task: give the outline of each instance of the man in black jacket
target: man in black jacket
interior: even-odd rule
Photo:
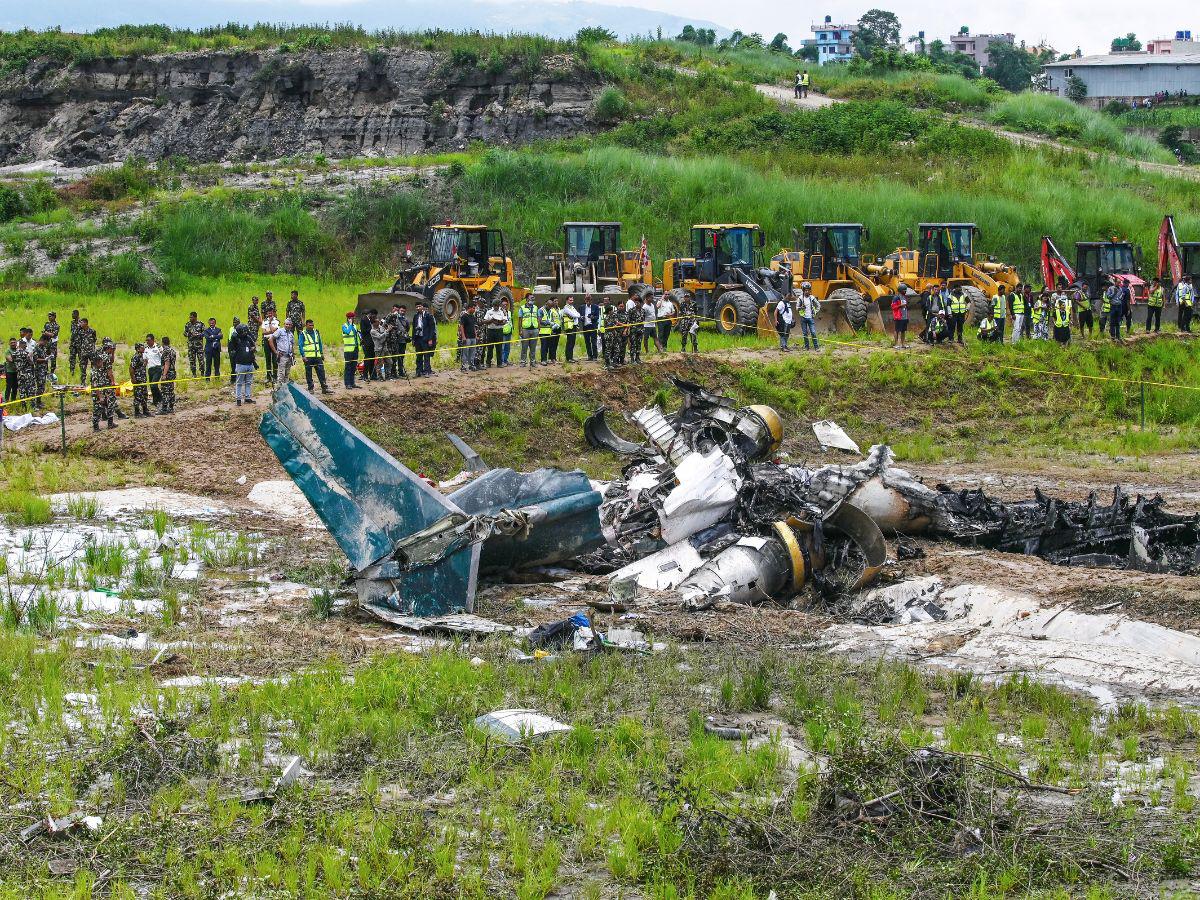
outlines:
[[[224,336],[223,330],[218,326],[216,318],[210,318],[203,334],[204,344],[204,378],[220,377],[222,341]]]
[[[238,324],[229,342],[228,348],[235,375],[235,397],[237,405],[241,406],[243,402],[254,403],[251,393],[252,383],[252,375],[255,365],[256,340],[246,324]]]
[[[431,363],[432,354],[437,342],[437,327],[436,320],[423,301],[419,301],[416,305],[416,310],[412,324],[412,336],[416,358],[416,377],[434,377]]]

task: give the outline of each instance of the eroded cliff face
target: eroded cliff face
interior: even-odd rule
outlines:
[[[73,165],[120,160],[135,154],[152,160],[174,154],[201,161],[271,159],[294,154],[324,154],[332,158],[360,155],[398,155],[459,148],[477,140],[498,146],[573,135],[592,129],[590,114],[601,82],[567,57],[549,57],[534,75],[513,69],[496,73],[452,68],[443,54],[410,50],[283,53],[274,52],[207,52],[92,60],[65,67],[45,60],[0,79],[0,165],[49,158]]]

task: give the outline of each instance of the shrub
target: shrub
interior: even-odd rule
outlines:
[[[159,277],[145,267],[142,257],[137,253],[129,252],[103,257],[96,257],[81,251],[73,254],[60,264],[56,272],[50,279],[51,287],[81,293],[93,293],[103,291],[122,291],[133,294],[149,294],[162,285]]]
[[[20,192],[15,188],[7,184],[0,184],[0,222],[7,222],[25,213],[25,201]]]
[[[596,101],[594,108],[594,116],[597,121],[603,123],[612,123],[620,121],[626,117],[630,111],[630,103],[622,91],[618,87],[610,86],[604,89]]]

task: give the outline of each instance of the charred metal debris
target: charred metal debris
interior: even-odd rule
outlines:
[[[718,602],[794,604],[805,592],[828,604],[871,583],[888,558],[884,535],[920,535],[1003,551],[1037,555],[1055,563],[1190,574],[1200,564],[1200,518],[1168,514],[1161,499],[1130,498],[1117,489],[1111,503],[1058,501],[1038,493],[1029,502],[1005,503],[976,490],[933,489],[894,464],[890,447],[876,444],[857,462],[810,467],[789,464],[776,456],[783,438],[782,420],[770,406],[744,406],[686,380],[672,379],[684,402],[673,414],[651,405],[626,416],[645,440],[631,441],[614,433],[602,406],[583,425],[588,444],[629,457],[619,481],[593,482],[579,471],[492,469],[457,436],[449,436],[475,477],[449,494],[412,472],[309,394],[291,385],[281,386],[259,429],[349,558],[360,602],[388,615],[427,616],[472,610],[478,577],[551,564],[610,578],[610,592],[617,598],[658,591],[681,600],[687,609],[705,609]],[[814,426],[821,444],[855,455],[856,446],[834,423],[820,422]]]

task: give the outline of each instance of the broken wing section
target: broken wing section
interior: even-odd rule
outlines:
[[[259,424],[261,434],[314,508],[354,568],[360,601],[382,603],[416,615],[438,614],[472,607],[480,547],[466,539],[438,538],[460,529],[467,518],[460,508],[390,456],[339,415],[289,383],[276,392],[274,402]],[[423,556],[417,549],[436,548]]]

